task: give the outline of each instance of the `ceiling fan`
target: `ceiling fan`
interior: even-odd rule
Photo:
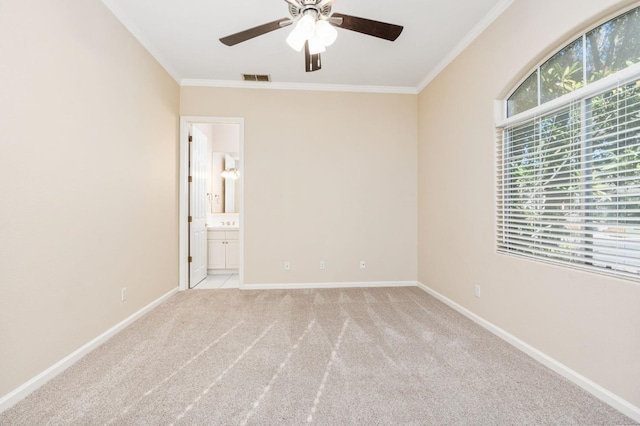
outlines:
[[[249,29],[221,38],[220,41],[227,46],[232,46],[278,29],[295,24],[294,29],[287,38],[287,43],[295,50],[300,52],[304,46],[305,52],[305,69],[307,73],[321,69],[321,61],[320,54],[337,39],[337,32],[335,27],[349,30],[395,42],[403,30],[402,26],[367,19],[338,13],[331,13],[334,0],[284,0],[288,5],[291,18],[284,18]]]

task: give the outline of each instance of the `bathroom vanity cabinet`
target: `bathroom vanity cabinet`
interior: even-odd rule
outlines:
[[[207,268],[210,270],[223,269],[235,269],[239,268],[239,230],[215,230],[209,229],[207,233],[208,251],[208,264]]]

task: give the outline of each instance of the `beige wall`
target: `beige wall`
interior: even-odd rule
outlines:
[[[99,0],[3,0],[0,9],[0,257],[0,398],[136,311],[177,286],[177,154],[179,87]],[[120,287],[128,287],[128,301],[120,302]]]
[[[238,124],[218,123],[198,123],[193,126],[196,127],[207,137],[208,151],[211,152],[218,152],[239,153],[240,126]]]
[[[0,201],[0,366],[0,397],[177,285],[177,140],[178,104],[182,115],[245,117],[245,280],[246,284],[395,281],[419,280],[636,405],[640,405],[640,363],[640,286],[627,281],[496,255],[494,241],[494,148],[493,105],[537,63],[580,31],[626,2],[610,0],[518,0],[418,96],[200,88],[179,87],[97,0],[4,0],[0,9]],[[482,285],[482,298],[473,298],[473,284]],[[120,288],[127,286],[130,299],[120,302]],[[290,273],[281,269],[285,259],[293,264]],[[358,270],[358,261],[367,260],[367,270]],[[320,259],[328,262],[325,272],[318,269]]]
[[[190,116],[244,117],[245,121],[245,284],[354,282],[373,281],[416,281],[417,170],[416,158],[417,124],[417,97],[412,95],[365,94],[184,87],[181,91],[181,115]],[[291,262],[292,271],[283,271],[283,261]],[[367,269],[359,270],[359,260],[367,260]],[[318,270],[321,259],[328,263],[325,271]]]
[[[441,293],[634,404],[640,407],[640,284],[496,254],[494,239],[494,100],[501,98],[540,61],[568,42],[571,38],[628,2],[609,0],[518,0],[428,86],[419,97],[419,281]],[[473,297],[474,284],[482,285],[482,298]]]
[[[238,153],[239,151],[240,127],[238,124],[227,124],[215,123],[210,125],[212,130],[211,139],[213,151],[221,152]]]

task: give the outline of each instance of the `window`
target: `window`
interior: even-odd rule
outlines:
[[[517,255],[609,273],[640,280],[640,65],[634,65],[640,62],[640,7],[605,23],[572,42],[535,70],[513,93],[506,102],[507,118],[499,124],[497,221],[498,252]]]

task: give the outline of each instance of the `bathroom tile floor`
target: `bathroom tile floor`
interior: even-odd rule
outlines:
[[[193,288],[195,289],[220,289],[239,288],[239,278],[238,274],[218,274],[214,275],[208,275],[206,279],[202,281]]]

